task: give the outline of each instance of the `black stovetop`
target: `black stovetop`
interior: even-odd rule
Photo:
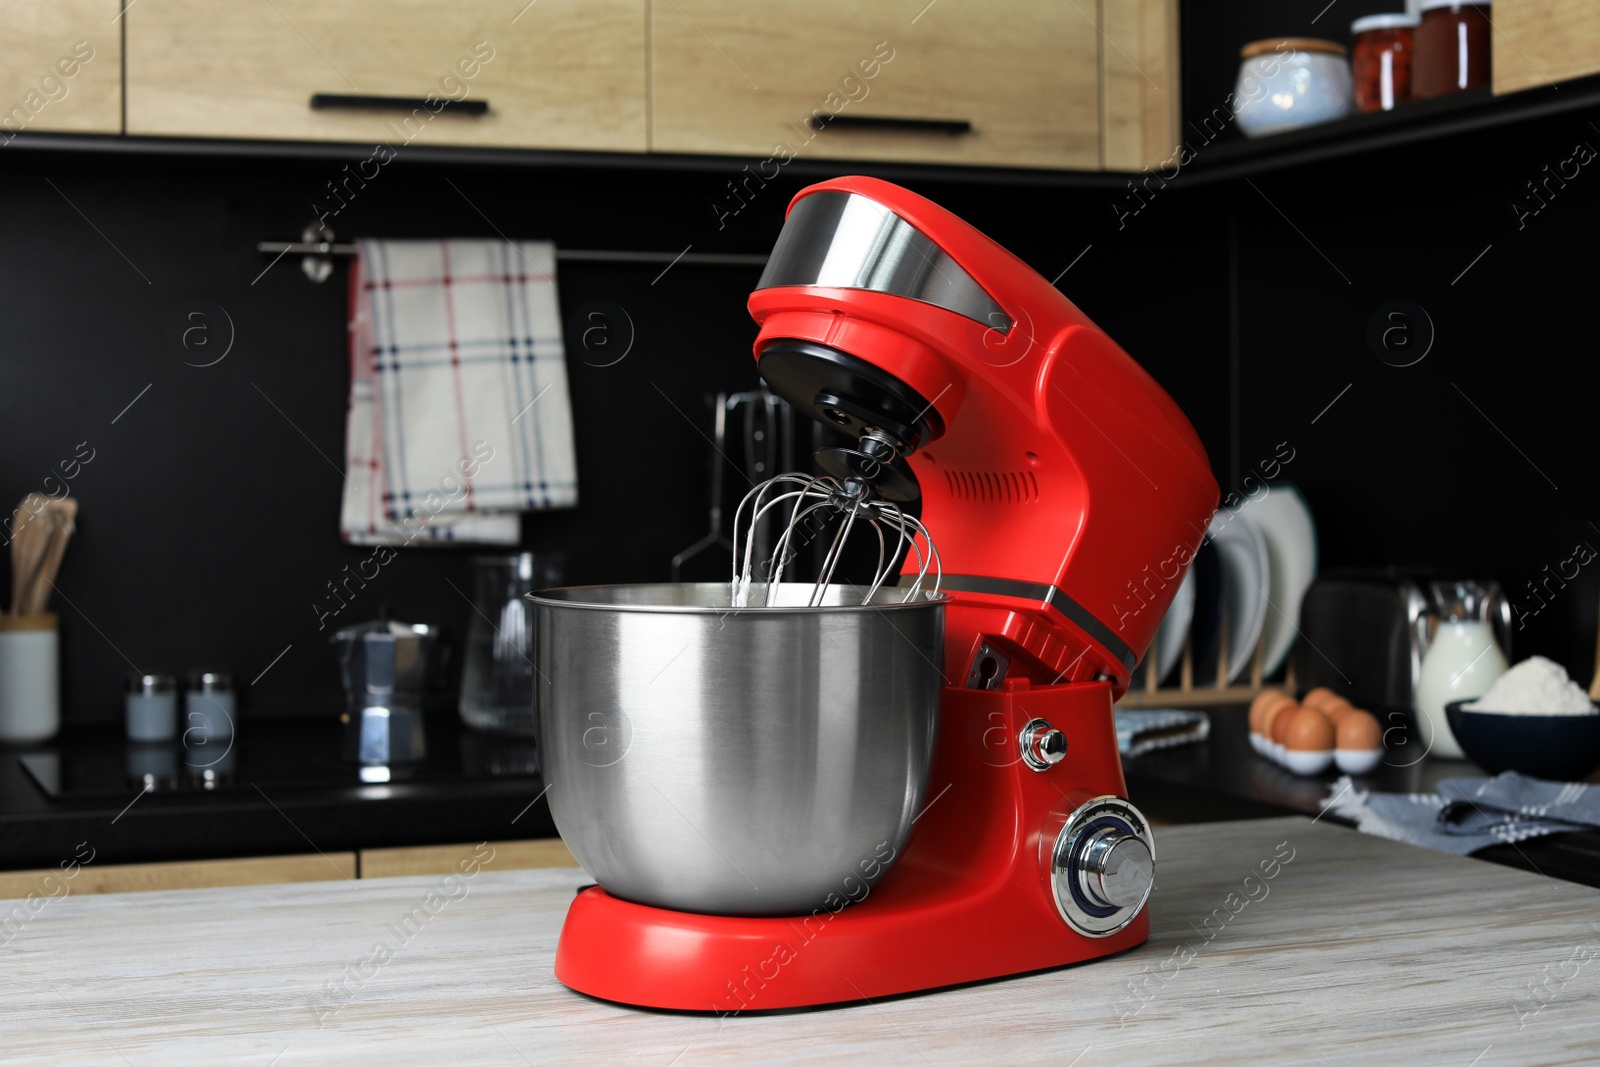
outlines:
[[[555,831],[530,739],[489,736],[465,728],[452,706],[425,715],[428,758],[416,764],[388,767],[388,781],[341,759],[342,728],[337,712],[291,717],[243,718],[236,743],[225,759],[192,756],[186,764],[180,744],[153,750],[124,742],[120,724],[69,727],[51,743],[0,749],[0,868],[52,867],[86,841],[96,849],[97,863],[152,862],[406,846],[554,836]]]
[[[419,762],[366,768],[340,758],[344,727],[335,716],[278,722],[245,720],[232,741],[186,746],[180,741],[153,743],[126,742],[118,726],[79,727],[66,732],[54,743],[16,757],[36,785],[53,800],[90,800],[129,796],[141,790],[153,793],[213,793],[258,788],[274,794],[391,783],[412,784],[452,783],[488,778],[534,778],[539,772],[533,739],[480,734],[463,728],[452,714],[440,713],[427,717],[427,756]]]

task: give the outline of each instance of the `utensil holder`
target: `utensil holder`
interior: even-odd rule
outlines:
[[[0,743],[32,743],[47,740],[55,735],[60,725],[59,698],[59,655],[57,617],[53,612],[22,616],[0,615]]]

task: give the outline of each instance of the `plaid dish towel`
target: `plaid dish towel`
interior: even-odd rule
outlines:
[[[1115,726],[1119,748],[1123,757],[1132,758],[1154,750],[1201,742],[1209,736],[1210,717],[1201,711],[1170,709],[1128,709],[1116,708],[1114,712]]]
[[[351,278],[351,389],[347,421],[347,475],[341,518],[343,539],[360,544],[466,543],[516,545],[520,538],[520,511],[576,505],[576,470],[563,341],[556,294],[553,246],[547,242],[363,240]]]
[[[1549,834],[1600,827],[1600,791],[1582,783],[1549,782],[1508,771],[1492,778],[1463,778],[1440,781],[1437,794],[1387,794],[1357,790],[1348,776],[1340,778],[1322,804],[1323,810],[1355,822],[1359,831],[1463,856],[1494,844],[1512,844]]]

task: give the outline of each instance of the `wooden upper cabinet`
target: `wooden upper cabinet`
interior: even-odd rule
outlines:
[[[646,148],[645,57],[646,0],[538,0],[525,6],[504,0],[237,0],[138,0],[127,12],[127,131],[131,134],[328,141],[508,146],[641,152]],[[446,97],[468,104],[443,106]]]
[[[1600,4],[1594,0],[1495,0],[1492,10],[1493,25],[1491,59],[1493,90],[1497,94],[1548,85],[1568,79],[1600,72]]]
[[[122,129],[121,98],[121,26],[116,20],[121,8],[117,0],[9,0],[0,6],[0,109],[0,144],[19,132],[59,131],[117,133]]]
[[[1159,167],[1173,159],[1181,141],[1180,124],[1179,49],[1177,0],[1101,0],[1100,13],[1103,42],[1101,55],[1104,165],[1107,170],[1132,171]]]
[[[732,154],[784,160],[786,152],[803,157],[1089,169],[1101,167],[1100,47],[1095,0],[714,0],[652,0],[652,149],[665,152]],[[838,115],[819,132],[812,125]]]

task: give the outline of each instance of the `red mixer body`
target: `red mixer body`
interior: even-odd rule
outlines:
[[[920,196],[883,181],[853,176],[802,190],[789,209],[818,194],[854,194],[872,211],[889,211],[944,251],[932,301],[865,286],[763,283],[748,304],[761,329],[754,350],[761,361],[785,346],[835,359],[910,405],[897,446],[920,488],[921,518],[938,548],[949,605],[944,689],[926,803],[905,846],[879,882],[842,884],[834,899],[807,916],[737,917],[682,913],[627,902],[597,887],[580,892],[569,910],[556,955],[556,977],[580,992],[632,1005],[725,1014],[850,1002],[1057,967],[1126,950],[1146,940],[1150,924],[1143,897],[1101,927],[1084,917],[1078,869],[1067,870],[1065,844],[1093,838],[1108,800],[1124,829],[1154,850],[1143,820],[1126,800],[1111,707],[1151,640],[1207,528],[1219,494],[1202,446],[1181,411],[1137,364],[1045,279],[972,227]],[[1049,763],[1026,759],[1030,731],[1040,723],[1060,732],[1065,751]],[[963,273],[997,309],[986,322],[940,304],[959,304]],[[822,398],[780,389],[763,361],[763,374],[780,394],[817,417],[835,414]]]

